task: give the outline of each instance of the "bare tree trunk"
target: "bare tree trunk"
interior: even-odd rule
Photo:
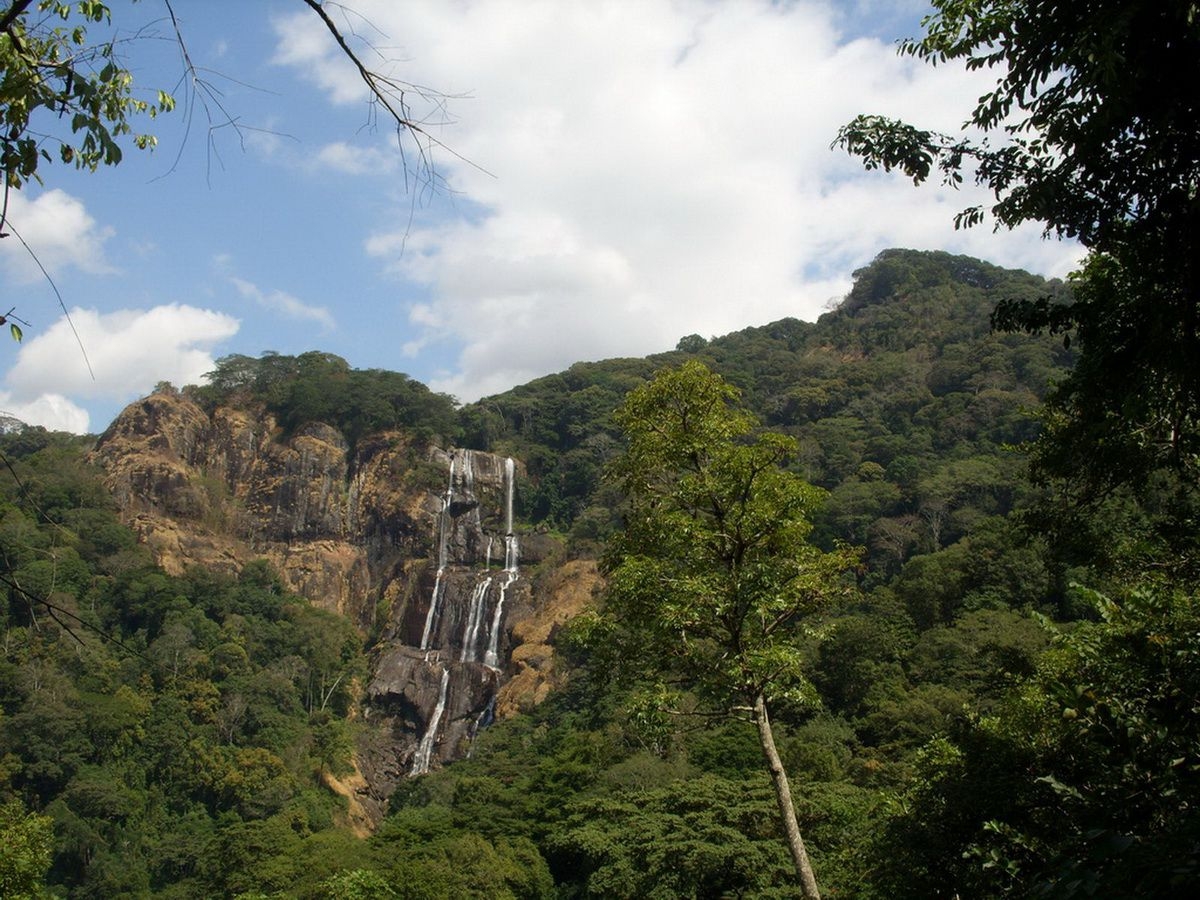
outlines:
[[[801,882],[802,893],[806,900],[819,900],[820,895],[814,873],[801,836],[786,773],[777,751],[764,696],[760,692],[754,701],[754,720],[758,730],[760,743],[773,783],[786,837],[796,870]]]

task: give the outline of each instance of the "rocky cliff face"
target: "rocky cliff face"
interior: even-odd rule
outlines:
[[[467,450],[433,454],[447,472],[447,485],[437,514],[435,566],[429,566],[420,582],[420,602],[408,604],[403,615],[394,616],[367,689],[366,714],[384,722],[392,736],[420,735],[410,752],[369,759],[369,768],[392,785],[405,774],[424,774],[433,764],[462,756],[478,728],[491,722],[501,675],[500,662],[509,645],[504,618],[505,607],[529,606],[529,582],[520,575],[520,540],[513,530],[512,509],[515,461]]]
[[[517,533],[512,513],[519,463],[485,453],[420,447],[399,431],[362,439],[352,453],[338,430],[316,422],[285,438],[269,413],[223,408],[209,414],[182,395],[167,390],[128,406],[101,438],[93,454],[126,518],[167,572],[198,566],[234,573],[251,560],[265,558],[274,565],[289,588],[326,609],[348,616],[366,634],[376,635],[372,675],[363,689],[361,713],[369,726],[360,749],[356,800],[376,819],[399,780],[462,756],[478,728],[542,699],[553,684],[551,633],[586,603],[598,578],[593,564],[577,562],[549,572],[542,565],[536,592],[530,567],[540,562],[553,544],[543,536]]]
[[[337,431],[320,423],[308,426],[282,443],[272,416],[222,408],[210,415],[186,398],[169,393],[157,393],[128,407],[101,437],[92,459],[106,471],[106,482],[131,525],[167,572],[176,573],[191,565],[235,573],[249,559],[266,558],[279,570],[289,587],[324,608],[348,616],[364,629],[374,623],[372,588],[389,575],[388,566],[426,554],[429,542],[430,501],[405,478],[412,453],[402,435],[380,435],[350,459],[345,441]]]

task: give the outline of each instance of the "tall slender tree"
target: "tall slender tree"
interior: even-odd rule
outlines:
[[[658,675],[691,693],[710,711],[753,721],[776,795],[786,837],[805,898],[819,897],[816,878],[801,835],[787,775],[776,747],[769,709],[777,700],[803,701],[809,694],[801,650],[806,619],[853,586],[847,575],[857,556],[846,549],[826,554],[807,542],[811,517],[823,494],[781,465],[795,449],[794,440],[782,435],[756,432],[754,417],[736,407],[737,390],[696,360],[664,372],[629,395],[616,417],[630,444],[613,468],[613,475],[628,499],[624,530],[608,547],[606,609],[639,643],[640,658]]]

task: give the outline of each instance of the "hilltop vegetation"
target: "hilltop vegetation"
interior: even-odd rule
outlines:
[[[352,448],[364,435],[401,427],[427,437],[454,435],[457,431],[453,400],[402,374],[378,369],[355,370],[344,360],[332,354],[312,351],[294,357],[268,352],[257,359],[235,354],[220,359],[203,386],[188,386],[189,395],[209,411],[221,405],[261,405],[275,415],[280,426],[289,434],[307,422],[321,422],[339,429]]]

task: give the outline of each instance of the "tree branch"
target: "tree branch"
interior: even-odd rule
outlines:
[[[33,0],[15,0],[8,10],[0,20],[0,32],[8,32],[12,25],[16,20],[31,4]]]
[[[302,0],[306,5],[320,18],[343,54],[355,67],[375,102],[382,106],[395,123],[398,135],[407,132],[417,148],[421,164],[429,182],[436,181],[434,168],[428,152],[430,148],[435,146],[443,149],[482,172],[490,174],[479,166],[452,150],[434,136],[412,117],[405,94],[413,91],[424,97],[434,96],[433,92],[418,87],[412,84],[395,80],[372,70],[362,61],[328,13],[322,0]],[[402,141],[399,147],[403,158],[404,150]]]

